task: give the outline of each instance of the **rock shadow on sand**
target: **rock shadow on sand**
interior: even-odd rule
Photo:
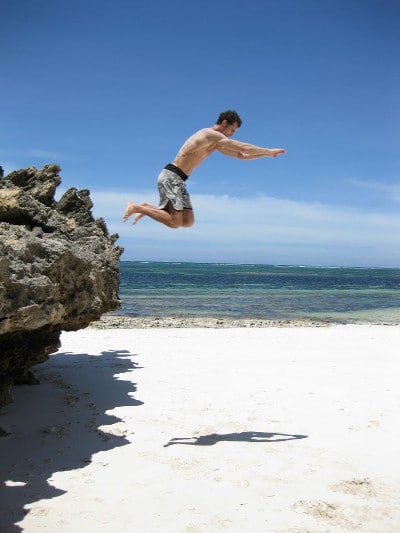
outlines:
[[[41,384],[33,387],[24,385],[13,388],[14,402],[5,408],[1,421],[11,435],[0,439],[0,532],[16,533],[24,530],[19,524],[31,510],[30,505],[41,500],[47,500],[63,495],[66,491],[54,487],[52,478],[55,474],[85,468],[92,462],[94,454],[131,444],[121,418],[106,413],[118,407],[138,406],[144,403],[134,398],[136,386],[126,374],[140,368],[132,359],[133,354],[126,350],[111,350],[96,354],[57,353],[44,363],[34,368]],[[33,512],[42,514],[45,521],[46,503],[40,508],[34,507]]]
[[[197,437],[182,437],[172,438],[164,447],[180,444],[186,445],[207,446],[215,445],[216,443],[224,441],[233,442],[243,442],[256,443],[265,442],[274,443],[307,438],[307,435],[284,434],[280,433],[272,433],[252,431],[246,431],[248,432],[243,432],[223,434],[214,433]]]

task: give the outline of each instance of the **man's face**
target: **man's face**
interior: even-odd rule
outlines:
[[[224,120],[222,123],[223,128],[221,131],[221,133],[227,137],[231,137],[235,133],[238,128],[238,123],[236,122],[232,123],[234,124],[229,124],[228,121]]]

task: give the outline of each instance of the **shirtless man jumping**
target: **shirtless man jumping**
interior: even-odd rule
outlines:
[[[229,110],[220,114],[216,123],[213,127],[201,129],[186,140],[174,160],[163,169],[158,178],[158,186],[160,198],[159,208],[145,203],[140,205],[129,201],[123,217],[124,223],[131,215],[135,214],[133,224],[137,223],[142,217],[147,216],[171,228],[190,227],[194,224],[194,217],[190,197],[185,186],[185,182],[191,173],[212,153],[216,150],[226,155],[244,160],[250,160],[262,157],[275,157],[286,152],[284,149],[271,149],[259,147],[249,144],[229,139],[241,125],[242,121],[239,115],[234,111]]]

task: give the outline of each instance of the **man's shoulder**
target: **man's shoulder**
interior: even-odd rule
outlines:
[[[207,127],[209,128],[204,128],[197,131],[193,136],[206,139],[209,140],[213,140],[218,141],[223,138],[225,138],[225,136],[211,127]]]

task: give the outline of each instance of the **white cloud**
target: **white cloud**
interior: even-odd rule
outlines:
[[[372,190],[378,191],[383,193],[391,199],[397,202],[400,202],[400,184],[384,183],[379,182],[375,181],[367,181],[355,179],[352,179],[351,182],[358,186]]]
[[[129,199],[157,204],[158,198],[155,190],[125,193],[93,192],[91,196],[94,203],[94,215],[106,219],[110,233],[118,233],[120,237],[119,244],[125,247],[125,259],[196,260],[212,261],[217,260],[248,262],[357,265],[400,266],[400,213],[372,213],[362,209],[314,203],[298,202],[264,196],[243,199],[226,196],[192,194],[196,223],[192,228],[172,230],[145,217],[133,228],[130,222],[122,224],[122,215]]]

